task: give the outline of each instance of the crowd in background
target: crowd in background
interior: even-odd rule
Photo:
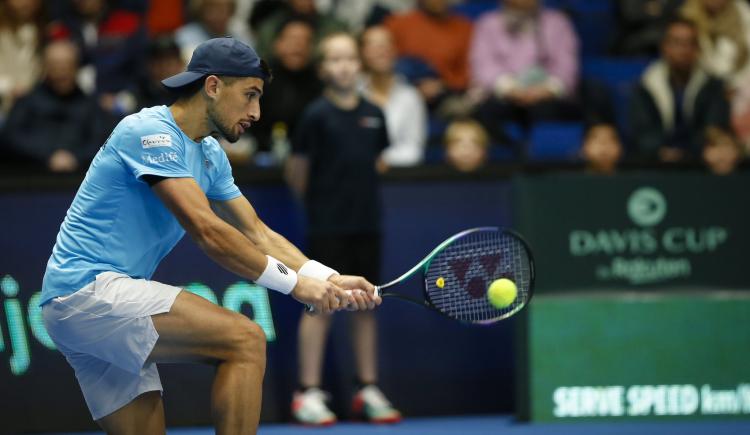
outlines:
[[[361,93],[384,111],[390,144],[383,154],[383,169],[446,161],[458,171],[471,172],[493,161],[526,162],[535,160],[534,142],[545,127],[577,132],[573,158],[595,173],[613,173],[626,161],[665,165],[704,165],[715,174],[732,173],[750,151],[750,3],[746,0],[463,0],[67,0],[0,0],[0,147],[7,162],[30,163],[57,173],[84,169],[119,119],[144,107],[171,103],[172,98],[159,81],[184,69],[195,46],[212,37],[231,36],[252,44],[271,66],[275,80],[264,91],[261,118],[239,142],[223,144],[237,171],[254,166],[281,166],[288,157],[300,117],[323,90],[316,61],[316,44],[324,35],[347,31],[357,37],[364,70],[359,85]],[[621,74],[617,66],[599,74],[586,72],[584,67],[604,58],[615,65],[643,66],[613,86],[611,76]],[[588,8],[606,13],[598,28],[596,20],[575,19]]]

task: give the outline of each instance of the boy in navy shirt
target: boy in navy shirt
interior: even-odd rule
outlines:
[[[383,113],[379,108],[361,97],[357,91],[360,68],[360,59],[356,40],[350,34],[338,33],[324,38],[320,44],[320,73],[325,85],[323,95],[307,107],[300,121],[292,143],[293,154],[287,167],[288,181],[297,194],[304,199],[308,222],[308,251],[332,267],[356,271],[370,280],[376,280],[380,267],[380,205],[377,167],[384,168],[379,156],[389,143]],[[336,417],[325,404],[327,394],[320,389],[322,365],[326,338],[331,322],[331,315],[308,316],[303,314],[299,329],[299,389],[294,395],[291,412],[299,422],[312,425],[328,425],[336,422]],[[401,417],[376,386],[376,321],[373,315],[356,313],[351,321],[359,387],[352,404],[353,412],[378,423],[399,421]]]

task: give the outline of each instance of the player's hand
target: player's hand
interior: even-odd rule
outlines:
[[[303,276],[298,276],[298,281],[291,294],[295,299],[302,303],[313,307],[316,314],[330,314],[344,308],[353,303],[352,296],[331,281],[321,281],[316,279]]]
[[[345,308],[351,311],[358,310],[369,310],[374,308],[382,303],[381,297],[375,294],[375,286],[364,278],[360,276],[342,275],[333,275],[327,280],[346,290],[351,290],[351,295],[352,303]]]

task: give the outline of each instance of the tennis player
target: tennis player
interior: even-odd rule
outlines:
[[[212,413],[218,434],[256,434],[259,419],[266,339],[260,327],[243,315],[222,308],[177,287],[149,280],[158,264],[187,231],[211,259],[235,273],[268,288],[287,294],[325,314],[344,309],[370,310],[380,303],[372,284],[361,277],[341,275],[322,264],[306,258],[298,249],[263,223],[234,183],[228,159],[213,136],[217,134],[233,142],[260,117],[260,101],[265,83],[271,80],[270,70],[251,47],[231,38],[216,38],[197,46],[186,71],[164,80],[163,84],[180,95],[174,105],[149,108],[125,118],[114,130],[96,156],[62,224],[44,278],[42,294],[43,318],[49,334],[74,370],[93,418],[109,434],[164,434],[165,428],[160,379],[155,362],[201,362],[217,365],[212,391]]]

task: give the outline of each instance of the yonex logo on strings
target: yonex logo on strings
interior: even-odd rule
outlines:
[[[467,292],[474,298],[479,298],[483,297],[486,291],[487,283],[485,278],[493,276],[500,262],[501,258],[500,254],[489,254],[476,258],[485,274],[476,274],[469,280],[468,285],[465,285],[467,277],[475,260],[474,258],[460,258],[449,261],[449,267],[458,281],[461,287],[465,287]]]

